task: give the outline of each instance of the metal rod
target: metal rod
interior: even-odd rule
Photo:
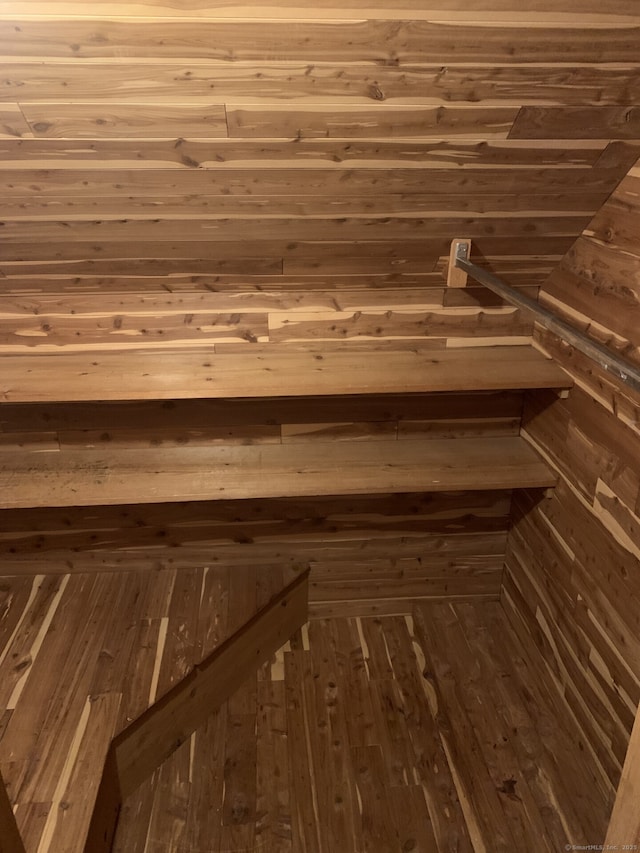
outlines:
[[[581,352],[591,358],[606,371],[614,375],[636,391],[640,391],[640,369],[589,337],[542,306],[538,302],[523,295],[486,270],[468,260],[468,246],[462,242],[456,246],[455,266],[512,304],[533,314],[538,322],[546,329],[554,333]]]

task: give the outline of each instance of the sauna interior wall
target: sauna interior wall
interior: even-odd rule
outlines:
[[[640,19],[634,2],[582,0],[537,0],[524,11],[517,0],[437,0],[430,4],[322,0],[311,9],[293,0],[236,5],[210,0],[195,4],[142,0],[138,3],[25,0],[0,6],[0,175],[2,220],[0,251],[0,353],[40,351],[55,359],[65,352],[163,350],[176,354],[195,346],[226,353],[261,347],[280,348],[294,359],[301,348],[375,348],[479,346],[527,342],[532,329],[524,317],[479,288],[447,292],[443,276],[451,238],[472,237],[475,259],[532,296],[638,156],[640,135]],[[373,612],[383,599],[394,613],[412,596],[499,595],[510,494],[490,493],[341,499],[92,510],[4,512],[0,537],[4,572],[163,565],[199,566],[214,542],[220,559],[313,559],[312,595],[317,612]],[[413,400],[313,400],[301,406],[212,405],[199,401],[164,404],[1,406],[2,443],[33,443],[49,453],[68,443],[141,444],[375,439],[388,442],[420,435],[508,434],[518,429],[521,397],[503,394]]]
[[[575,378],[576,385],[566,400],[552,400],[542,391],[527,395],[523,420],[523,431],[556,469],[560,480],[550,498],[535,504],[535,496],[522,492],[514,501],[514,526],[509,536],[502,602],[522,637],[541,651],[547,669],[545,674],[561,693],[576,724],[576,738],[594,757],[605,791],[612,792],[617,785],[640,694],[640,459],[638,452],[640,398],[578,354],[543,332],[536,332],[537,339]],[[633,363],[640,362],[640,162],[631,171],[542,288],[540,301],[619,350]]]

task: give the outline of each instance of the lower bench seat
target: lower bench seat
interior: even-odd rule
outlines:
[[[151,448],[63,448],[59,450],[38,450],[35,444],[30,450],[0,452],[0,508],[85,506],[182,501],[389,493],[429,492],[547,487],[555,485],[556,476],[526,441],[516,436],[504,437],[406,440],[400,442],[378,441],[317,443],[306,445],[270,445]]]

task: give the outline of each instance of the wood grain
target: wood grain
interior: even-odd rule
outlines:
[[[274,569],[229,573],[229,568],[201,568],[180,576],[173,569],[147,577],[134,572],[96,577],[48,578],[43,575],[32,580],[28,597],[23,597],[21,579],[2,578],[2,591],[8,593],[8,610],[14,622],[13,631],[4,638],[1,652],[3,720],[11,716],[0,737],[0,762],[10,795],[16,804],[24,846],[7,847],[7,851],[91,851],[109,849],[104,840],[112,835],[122,790],[131,791],[132,778],[128,762],[133,746],[141,746],[141,734],[153,739],[165,756],[173,750],[177,734],[167,722],[167,713],[179,699],[186,710],[185,722],[194,708],[197,720],[203,709],[187,697],[192,690],[199,697],[204,687],[221,701],[225,699],[224,677],[244,679],[258,663],[265,647],[251,639],[252,633],[260,638],[269,622],[276,647],[306,619],[306,572]],[[181,646],[183,670],[189,686],[170,683],[177,672],[174,637],[180,639],[186,610],[194,615],[202,643]],[[236,657],[233,667],[220,668],[221,659],[235,652],[233,638],[240,637],[247,668],[243,673]],[[135,774],[152,771],[160,753],[137,755]],[[114,765],[107,759],[113,734],[118,734]],[[9,824],[3,823],[2,843],[13,842]],[[252,600],[242,589],[250,582],[259,588]],[[226,620],[227,604],[234,610],[233,620]],[[269,579],[258,580],[263,570],[273,574]],[[96,798],[101,798],[92,821],[92,812]]]
[[[551,404],[543,392],[531,394],[524,408],[524,431],[561,476],[553,497],[534,508],[524,495],[516,499],[513,531],[509,538],[503,596],[504,605],[522,637],[542,651],[549,680],[561,696],[590,754],[611,808],[619,780],[640,694],[640,653],[636,640],[637,585],[640,476],[637,459],[637,395],[550,337],[536,332],[541,343],[576,377],[576,387],[568,399]],[[638,303],[640,260],[630,238],[637,217],[636,170],[632,170],[542,289],[540,298],[633,360],[637,360]]]
[[[640,783],[638,779],[639,770],[638,763],[639,759],[638,738],[639,725],[637,717],[633,728],[617,794],[606,836],[605,845],[636,845],[640,840],[640,825],[635,805],[638,799]]]
[[[495,848],[496,836],[490,832],[490,822],[501,820],[500,833],[519,831],[548,853],[568,843],[580,844],[606,827],[606,811],[589,788],[589,768],[555,704],[497,603],[467,605],[421,605],[412,616],[314,619],[259,672],[257,725],[246,737],[245,749],[258,757],[247,778],[246,765],[233,765],[233,745],[214,745],[202,730],[194,756],[194,772],[185,784],[177,782],[182,759],[177,754],[165,765],[163,778],[173,783],[162,786],[148,782],[126,802],[115,846],[116,853],[139,853],[154,839],[139,810],[150,797],[157,812],[180,800],[186,819],[175,822],[174,847],[180,853],[189,851],[189,837],[183,827],[200,818],[208,837],[217,838],[222,828],[224,798],[219,781],[223,773],[236,791],[254,787],[264,810],[235,827],[247,829],[229,849],[241,850],[249,836],[271,850],[375,850],[466,851]],[[469,791],[490,791],[496,810],[489,816],[473,808]],[[476,749],[471,760],[462,749],[468,737]],[[564,770],[569,760],[573,769],[569,781]],[[452,727],[453,714],[466,728]],[[234,716],[223,709],[227,726]]]
[[[63,506],[161,502],[171,500],[243,499],[255,497],[301,496],[338,493],[347,494],[516,488],[554,486],[555,477],[532,449],[519,438],[496,439],[410,440],[399,442],[368,442],[301,445],[259,445],[252,447],[221,447],[100,451],[93,449],[66,449],[46,454],[12,453],[10,464],[4,466],[0,476],[4,491],[3,507]],[[37,469],[39,485],[46,484],[46,491],[34,489],[34,473]]]
[[[462,349],[432,351],[419,349],[372,353],[366,358],[346,351],[328,352],[316,345],[293,356],[271,352],[268,346],[261,352],[214,354],[193,350],[139,353],[134,364],[127,354],[71,353],[57,356],[37,355],[1,356],[3,371],[1,396],[4,402],[60,400],[77,401],[94,399],[99,387],[101,400],[259,397],[474,391],[506,390],[531,387],[567,387],[568,381],[564,373],[530,347],[483,347],[480,353]],[[372,317],[373,322],[384,323],[384,317]],[[58,378],[62,369],[64,385]],[[250,320],[250,327],[255,329],[255,320]],[[413,336],[424,335],[421,328]],[[484,333],[481,326],[474,334]]]

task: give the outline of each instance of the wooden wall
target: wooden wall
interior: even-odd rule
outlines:
[[[387,348],[480,346],[528,341],[528,320],[480,288],[446,291],[443,274],[452,238],[473,237],[475,259],[533,295],[637,157],[640,150],[640,15],[632,0],[575,0],[534,0],[524,12],[518,0],[417,0],[321,0],[310,7],[297,0],[235,4],[227,0],[110,2],[26,0],[0,9],[0,355],[86,351],[170,351],[173,358],[189,347],[231,353],[251,347],[280,348],[294,359],[300,346]],[[394,612],[414,592],[497,595],[506,531],[509,494],[456,495],[434,499],[273,504],[271,544],[324,561],[329,542],[338,541],[331,563],[351,567],[337,579],[328,569],[314,595],[328,613],[337,598],[370,602],[395,593]],[[313,400],[304,410],[270,409],[270,416],[182,404],[173,409],[149,406],[2,408],[3,446],[34,441],[44,453],[71,442],[125,444],[175,442],[401,439],[408,435],[503,434],[517,429],[518,398],[480,396],[421,404]],[[165,508],[165,516],[120,512],[3,514],[5,569],[14,570],[15,548],[22,554],[20,570],[37,570],[45,552],[49,569],[94,559],[97,565],[140,559],[136,538],[180,545],[162,557],[186,559],[186,543],[205,543],[206,554],[234,537],[247,547],[262,541],[252,519],[265,508],[244,505],[213,517],[221,535],[201,532],[214,508]],[[305,526],[303,547],[291,544],[299,524]]]
[[[553,496],[534,507],[533,495],[521,494],[515,501],[515,524],[509,536],[502,600],[519,632],[542,651],[548,675],[565,698],[581,746],[592,753],[608,798],[617,784],[640,695],[640,397],[600,370],[594,363],[541,331],[537,340],[575,377],[576,385],[567,400],[554,400],[542,392],[529,393],[524,412],[524,428],[527,436],[555,467],[561,478]],[[540,300],[637,364],[640,360],[640,162],[629,174],[544,285]]]
[[[183,287],[185,280],[204,289],[252,291],[267,287],[303,292],[299,311],[340,310],[322,326],[348,324],[351,334],[405,336],[392,322],[377,333],[366,320],[372,305],[309,303],[308,291],[393,286],[395,295],[379,294],[390,310],[419,311],[403,288],[438,286],[449,241],[456,236],[472,237],[479,258],[515,283],[536,283],[551,270],[637,157],[640,126],[640,16],[633,0],[599,3],[594,0],[537,0],[524,11],[518,0],[432,0],[391,4],[386,0],[324,0],[311,8],[295,0],[233,4],[227,0],[111,2],[25,0],[0,11],[0,134],[3,283],[6,289],[115,291]],[[286,338],[282,316],[294,306],[280,302],[268,330],[279,340]],[[264,309],[249,331],[261,340],[267,333]],[[294,326],[296,336],[309,333],[309,317]],[[247,299],[236,299],[234,315],[247,311]],[[213,301],[210,311],[226,313]]]

